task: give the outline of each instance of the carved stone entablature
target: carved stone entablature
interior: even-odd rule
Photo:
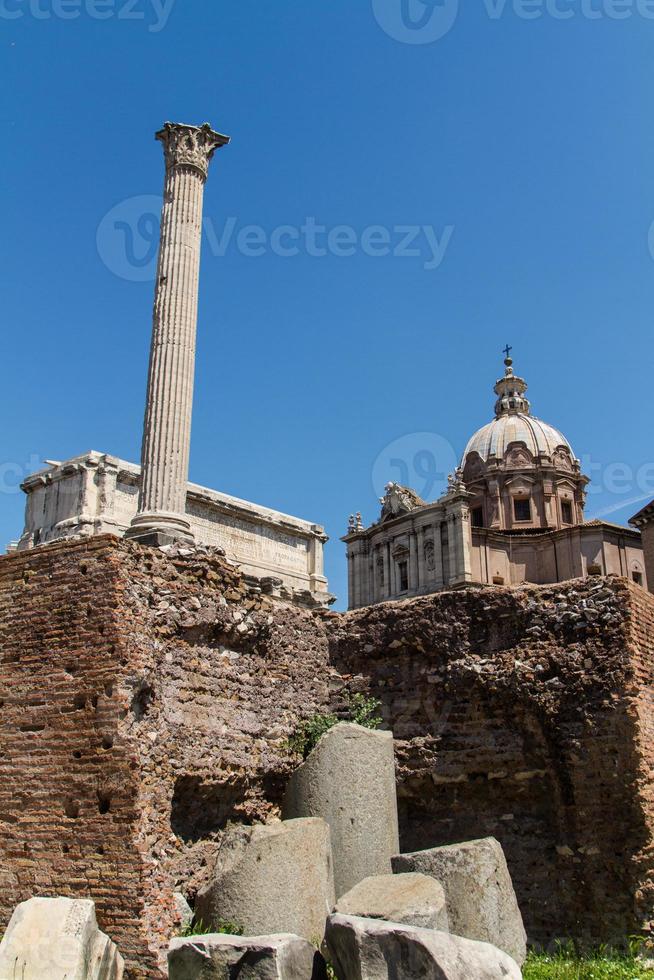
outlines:
[[[386,485],[384,497],[379,499],[382,505],[381,520],[383,522],[409,512],[426,504],[413,489],[391,482]]]
[[[521,446],[515,446],[508,451],[505,462],[507,468],[516,468],[532,466],[533,464],[533,460],[531,455],[525,447]]]
[[[536,481],[532,478],[521,474],[510,477],[506,480],[505,485],[512,493],[528,493],[532,492]]]
[[[161,130],[156,133],[156,139],[160,140],[164,147],[166,170],[181,166],[193,167],[206,180],[209,163],[217,149],[229,143],[230,138],[212,130],[211,126],[206,123],[200,127],[167,122]]]
[[[572,471],[573,467],[572,461],[569,453],[564,448],[560,448],[555,451],[553,458],[553,462],[556,467],[563,470]]]

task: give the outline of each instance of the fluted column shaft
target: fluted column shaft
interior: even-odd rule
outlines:
[[[166,173],[162,214],[141,464],[141,482],[137,512],[128,535],[156,543],[166,540],[193,540],[189,522],[185,515],[189,464],[197,323],[200,259],[204,187],[210,160],[216,148],[225,144],[229,139],[213,132],[207,124],[202,128],[168,124],[157,136],[165,146]]]
[[[161,238],[153,319],[153,327],[142,457],[143,471],[139,510],[154,513],[161,512],[184,514],[189,458],[195,356],[204,180],[198,172],[188,166],[170,169],[167,174],[162,215]]]

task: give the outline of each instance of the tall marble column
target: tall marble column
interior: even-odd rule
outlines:
[[[207,123],[200,127],[168,123],[155,136],[163,144],[166,168],[145,417],[141,461],[141,483],[137,513],[127,534],[149,544],[163,544],[178,540],[192,541],[193,537],[186,513],[197,318],[203,198],[209,163],[216,150],[229,142],[229,138],[214,132]]]

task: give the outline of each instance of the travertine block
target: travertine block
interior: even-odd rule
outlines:
[[[419,977],[425,980],[521,980],[521,972],[517,964],[505,953],[491,945],[461,938],[444,932],[370,919],[334,914],[328,920],[326,940],[332,962],[339,980],[414,980]]]
[[[251,937],[241,937],[214,934],[172,940],[168,953],[169,980],[223,980],[237,977],[249,980],[326,980],[327,975],[323,958],[311,943],[298,936],[287,934]]]
[[[360,882],[338,900],[334,911],[341,914],[380,919],[419,927],[449,931],[445,894],[440,884],[431,877],[416,873],[372,876]]]
[[[468,938],[492,943],[505,951],[521,965],[526,957],[526,934],[509,872],[501,845],[493,838],[485,838],[393,857],[393,871],[398,872],[416,871],[433,877],[444,887],[451,933]]]
[[[123,976],[123,960],[115,945],[97,926],[93,901],[62,898],[32,898],[16,907],[0,945],[0,980],[120,980]]]
[[[235,923],[246,933],[253,935],[293,933],[312,941],[323,939],[326,918],[334,904],[333,872],[329,828],[323,820],[313,818],[293,820],[251,827],[235,826],[227,831],[212,872],[209,885],[197,895],[195,910],[197,918],[212,927],[220,918]]]

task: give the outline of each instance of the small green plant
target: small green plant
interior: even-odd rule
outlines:
[[[299,754],[306,759],[321,737],[339,721],[337,715],[316,713],[308,719],[303,720],[289,738],[287,744],[290,750]]]
[[[238,925],[225,919],[219,918],[214,925],[208,925],[204,923],[202,919],[196,919],[195,916],[190,923],[183,927],[178,936],[184,938],[194,936],[213,934],[222,934],[238,936],[243,935],[243,929]]]
[[[359,693],[347,696],[347,706],[344,719],[330,713],[317,713],[308,719],[303,720],[287,741],[287,745],[290,750],[299,754],[306,759],[321,737],[341,720],[351,721],[370,729],[378,729],[383,721],[380,711],[382,702],[374,698],[367,698]]]
[[[364,727],[371,729],[377,729],[381,726],[383,719],[380,713],[381,703],[377,698],[367,698],[363,695],[359,693],[349,696],[349,710],[352,721]]]

